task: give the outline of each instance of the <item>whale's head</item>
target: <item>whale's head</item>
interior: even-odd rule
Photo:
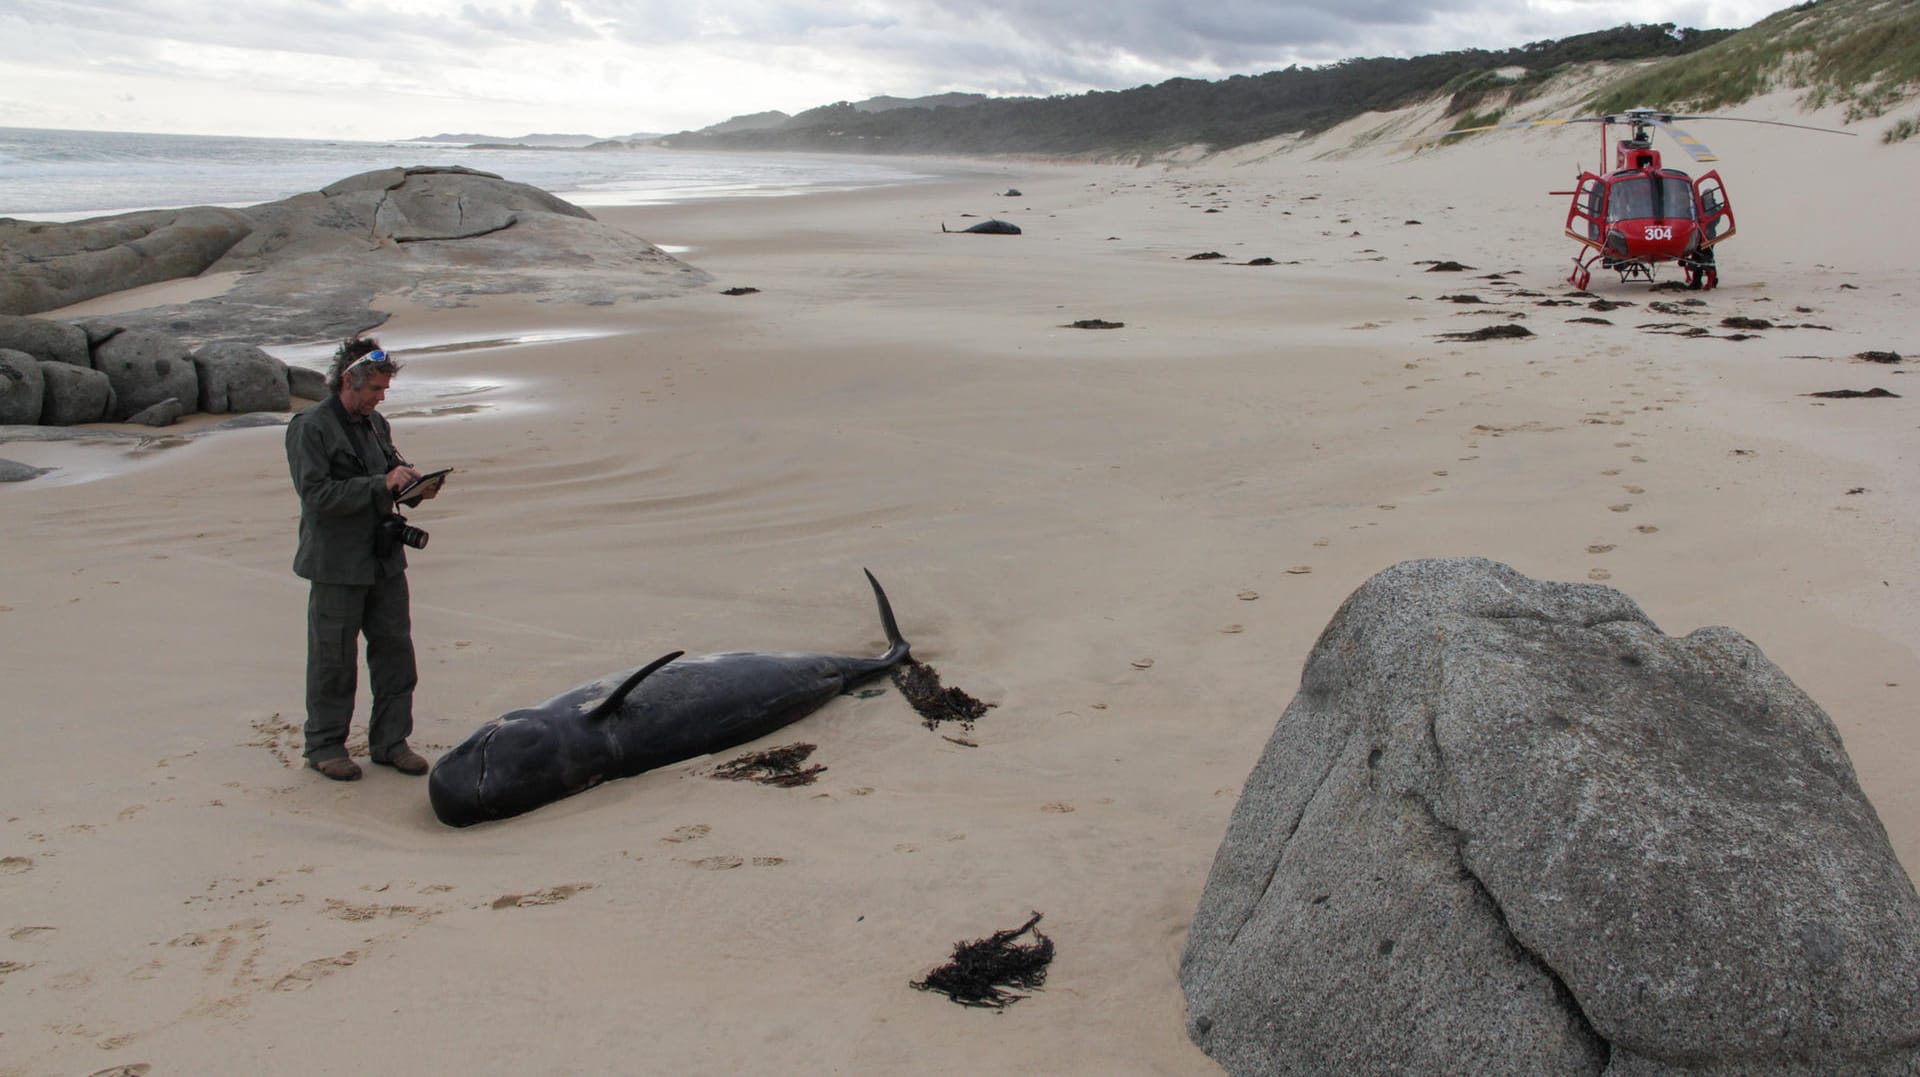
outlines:
[[[440,759],[431,770],[428,785],[430,800],[437,817],[447,825],[461,827],[517,815],[579,790],[571,788],[559,735],[550,723],[539,720],[539,711],[514,711],[490,722]]]

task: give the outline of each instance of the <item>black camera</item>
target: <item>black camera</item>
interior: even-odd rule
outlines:
[[[418,550],[427,547],[429,535],[425,530],[409,525],[405,517],[396,512],[382,519],[376,534],[375,549],[376,555],[384,556],[392,551],[399,544]]]

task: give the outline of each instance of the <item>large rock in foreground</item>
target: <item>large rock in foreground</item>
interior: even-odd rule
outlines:
[[[1668,638],[1624,594],[1599,586],[1538,582],[1487,560],[1405,562],[1369,580],[1344,604],[1311,653],[1301,684],[1238,801],[1191,927],[1181,970],[1191,1038],[1233,1074],[1797,1075],[1910,1073],[1920,1067],[1920,902],[1857,782],[1832,721],[1746,638],[1724,627]]]

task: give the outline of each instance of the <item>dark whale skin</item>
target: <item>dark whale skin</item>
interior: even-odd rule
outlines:
[[[813,653],[729,652],[682,658],[678,651],[647,665],[573,688],[532,708],[512,711],[486,724],[436,762],[427,780],[430,802],[439,821],[456,828],[516,816],[605,782],[747,743],[803,718],[854,684],[908,658],[909,644],[900,634],[885,593],[868,572],[890,647],[878,657],[852,657]]]

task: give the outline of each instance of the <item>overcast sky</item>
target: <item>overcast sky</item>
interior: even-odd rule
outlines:
[[[950,91],[1034,95],[1126,88],[1178,76],[1212,79],[1359,56],[1408,55],[1470,47],[1499,48],[1635,22],[1738,29],[1786,5],[1782,0],[340,0],[0,0],[0,126],[369,139],[406,138],[443,132],[628,134],[693,129],[753,111],[801,109],[884,94],[907,97]]]

